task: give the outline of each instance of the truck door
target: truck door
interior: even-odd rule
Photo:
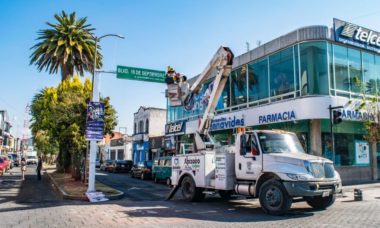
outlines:
[[[236,140],[240,143],[239,151],[235,154],[237,155],[235,161],[236,165],[235,167],[236,175],[238,179],[251,180],[256,180],[260,175],[262,168],[262,155],[259,149],[258,142],[255,134],[251,133],[240,134],[240,140]]]

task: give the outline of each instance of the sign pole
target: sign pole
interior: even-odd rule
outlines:
[[[91,140],[90,143],[89,170],[88,187],[87,192],[95,192],[95,167],[96,159],[97,145],[97,141],[93,140]],[[94,72],[93,88],[92,101],[97,102],[99,102],[99,93],[98,78],[98,74]]]

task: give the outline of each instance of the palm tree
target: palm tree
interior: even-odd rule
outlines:
[[[51,28],[40,30],[38,33],[39,37],[37,38],[40,42],[34,45],[31,49],[34,50],[30,57],[30,64],[35,64],[40,72],[43,68],[51,74],[56,74],[60,68],[62,80],[63,81],[74,74],[74,70],[81,75],[83,75],[85,71],[93,72],[94,68],[93,64],[94,60],[95,42],[92,31],[96,29],[90,27],[92,24],[86,24],[87,18],[81,18],[77,19],[74,12],[69,15],[63,11],[60,15],[55,14],[54,16],[58,23],[54,24],[47,22],[46,24]],[[97,56],[97,64],[96,68],[99,69],[102,65],[102,56],[98,51]],[[99,45],[96,50],[100,50]]]

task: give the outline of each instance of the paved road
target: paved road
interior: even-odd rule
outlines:
[[[171,189],[163,183],[155,183],[151,180],[143,180],[135,178],[131,178],[129,174],[125,173],[111,173],[98,170],[97,171],[96,179],[101,182],[117,189],[125,193],[124,199],[125,198],[132,201],[160,201],[164,200],[169,193]]]
[[[26,181],[21,182],[18,171],[11,175],[7,174],[0,178],[0,227],[108,227],[125,227],[129,226],[146,227],[205,227],[209,228],[216,227],[250,227],[254,226],[269,227],[380,227],[380,194],[379,185],[370,186],[364,189],[364,201],[360,202],[353,201],[353,195],[350,191],[344,198],[339,198],[335,204],[327,211],[314,211],[304,203],[294,204],[291,211],[285,216],[277,217],[264,214],[261,210],[257,200],[233,200],[226,202],[215,197],[207,198],[203,203],[188,203],[178,199],[171,201],[161,201],[169,190],[165,185],[157,185],[150,181],[143,181],[131,179],[125,174],[115,174],[99,173],[97,179],[106,181],[127,193],[126,197],[120,200],[93,204],[87,202],[63,200],[55,193],[44,175],[42,182],[37,181],[34,169],[30,167]]]

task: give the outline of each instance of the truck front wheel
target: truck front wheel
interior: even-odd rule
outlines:
[[[314,208],[314,209],[323,210],[329,207],[335,202],[336,194],[333,194],[327,197],[317,196],[313,197],[309,197],[305,198],[307,204]]]
[[[259,199],[261,206],[264,211],[265,212],[272,215],[282,215],[286,213],[289,209],[290,208],[292,203],[292,199],[288,194],[282,183],[277,180],[269,180],[264,183],[260,189],[259,195]]]
[[[190,176],[186,176],[182,181],[181,185],[182,193],[183,198],[187,201],[193,202],[196,201],[202,201],[205,197],[205,195],[202,188],[197,188],[194,181]]]

